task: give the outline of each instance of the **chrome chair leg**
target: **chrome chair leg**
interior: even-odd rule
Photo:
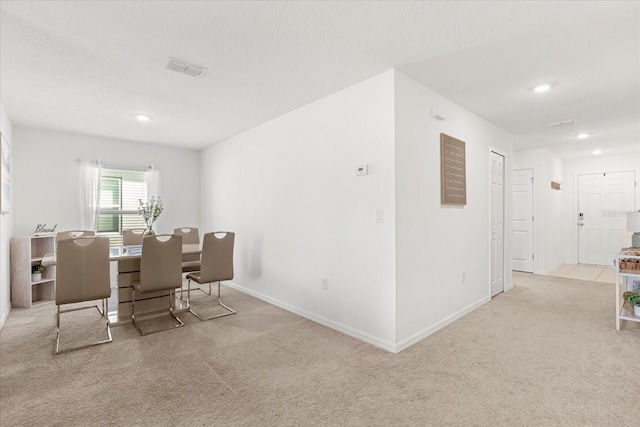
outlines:
[[[200,291],[206,295],[211,296],[211,283],[209,283],[209,292],[207,293],[206,291],[199,287],[194,289],[194,291]],[[181,286],[180,291],[180,296],[177,298],[181,300],[181,301],[185,301],[183,297],[183,289]],[[188,302],[189,296],[187,296],[187,304]],[[187,293],[189,293],[189,289],[187,289]],[[188,279],[189,281],[192,279]]]
[[[237,312],[226,305],[222,303],[221,299],[220,290],[220,283],[218,280],[218,293],[217,297],[218,301],[218,305],[219,305],[228,311],[222,314],[217,315],[206,318],[203,318],[198,314],[191,308],[190,295],[190,287],[191,279],[188,280],[187,299],[187,307],[188,311],[195,315],[199,320],[204,321],[210,320],[231,315]],[[211,283],[209,283],[209,291],[208,295],[211,296]],[[203,293],[207,294],[206,292],[199,288]]]
[[[135,316],[135,290],[136,289],[132,288],[132,300],[131,305],[132,315],[131,313],[132,322],[134,326],[141,336],[143,335],[143,334],[136,321]]]
[[[60,305],[57,306],[56,340],[56,347],[54,355],[75,350],[89,347],[101,344],[112,342],[112,337],[110,329],[110,323],[106,315],[105,304],[108,308],[108,301],[104,298],[102,301],[103,309],[101,312],[99,305],[94,305],[86,307],[83,307],[66,310],[61,310]],[[63,313],[95,308],[97,309],[101,316],[105,318],[106,322],[106,326],[107,338],[103,340],[84,345],[61,350],[60,349],[60,315]]]
[[[220,291],[220,287],[221,285],[219,280],[218,285],[218,304],[230,312],[219,316],[217,317],[222,317],[222,316],[234,314],[236,313],[234,310],[222,303],[221,298]],[[210,291],[209,294],[211,294],[211,289],[208,291]],[[210,284],[209,284],[210,286],[212,285]]]
[[[180,291],[180,296],[178,298],[183,301],[184,301],[183,294],[183,286],[181,282]]]
[[[173,300],[175,297],[173,293],[175,291],[169,291],[169,308],[170,314],[178,323],[172,328],[168,328],[150,332],[143,332],[140,328],[135,318],[135,289],[132,288],[132,321],[134,326],[141,336],[144,336],[184,326],[184,323],[178,318],[174,312],[174,307]]]
[[[60,307],[58,304],[57,309],[57,315],[56,334],[56,347],[55,354],[58,354],[59,352],[60,329]]]

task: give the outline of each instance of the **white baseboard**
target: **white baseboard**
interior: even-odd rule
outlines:
[[[4,324],[4,323],[8,317],[10,309],[8,312],[0,316],[0,328],[1,330]]]
[[[359,330],[355,329],[351,327],[325,318],[298,308],[289,304],[247,288],[233,282],[225,281],[224,284],[230,287],[276,306],[325,326],[343,333],[370,344],[388,351],[396,353],[396,346],[393,344]]]
[[[504,291],[506,292],[512,289],[513,289],[514,285],[512,281],[511,283],[508,283],[505,287]]]
[[[424,329],[401,341],[396,346],[396,353],[401,351],[420,341],[457,320],[478,308],[491,300],[491,297],[485,297],[471,304],[458,311],[429,327]]]
[[[260,293],[232,282],[225,281],[224,284],[241,292],[245,293],[283,309],[360,340],[393,353],[397,353],[409,347],[450,324],[481,306],[490,301],[491,297],[486,297],[465,307],[431,326],[422,330],[402,341],[396,345],[346,325],[325,318],[298,308],[274,298]],[[513,287],[512,282],[509,289]]]

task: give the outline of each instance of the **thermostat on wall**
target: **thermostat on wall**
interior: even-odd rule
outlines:
[[[368,173],[368,165],[364,164],[366,165],[358,165],[356,168],[356,176],[360,176],[367,175]]]

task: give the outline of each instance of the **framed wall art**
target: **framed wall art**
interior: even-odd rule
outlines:
[[[462,206],[466,205],[466,169],[465,142],[452,137],[441,132],[441,145],[440,143],[441,157],[441,204],[446,205],[458,205]]]

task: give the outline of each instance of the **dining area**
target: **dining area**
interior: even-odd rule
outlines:
[[[51,289],[43,299],[55,301],[56,306],[55,355],[97,345],[112,342],[111,326],[133,327],[141,337],[185,326],[184,317],[188,316],[203,322],[235,314],[237,312],[222,301],[221,282],[234,279],[233,258],[235,233],[227,231],[206,232],[201,235],[197,227],[176,227],[171,234],[150,234],[147,229],[127,229],[122,232],[122,245],[114,246],[107,237],[90,230],[72,230],[59,232],[49,238],[54,241],[53,251],[47,252],[37,259],[53,279]],[[90,341],[73,342],[67,338],[61,345],[66,329],[60,325],[74,321],[72,312],[92,310],[81,318],[86,327],[101,328],[101,332],[92,331]],[[117,278],[113,284],[113,266]],[[83,325],[72,325],[76,329]],[[52,249],[45,245],[44,250]]]

